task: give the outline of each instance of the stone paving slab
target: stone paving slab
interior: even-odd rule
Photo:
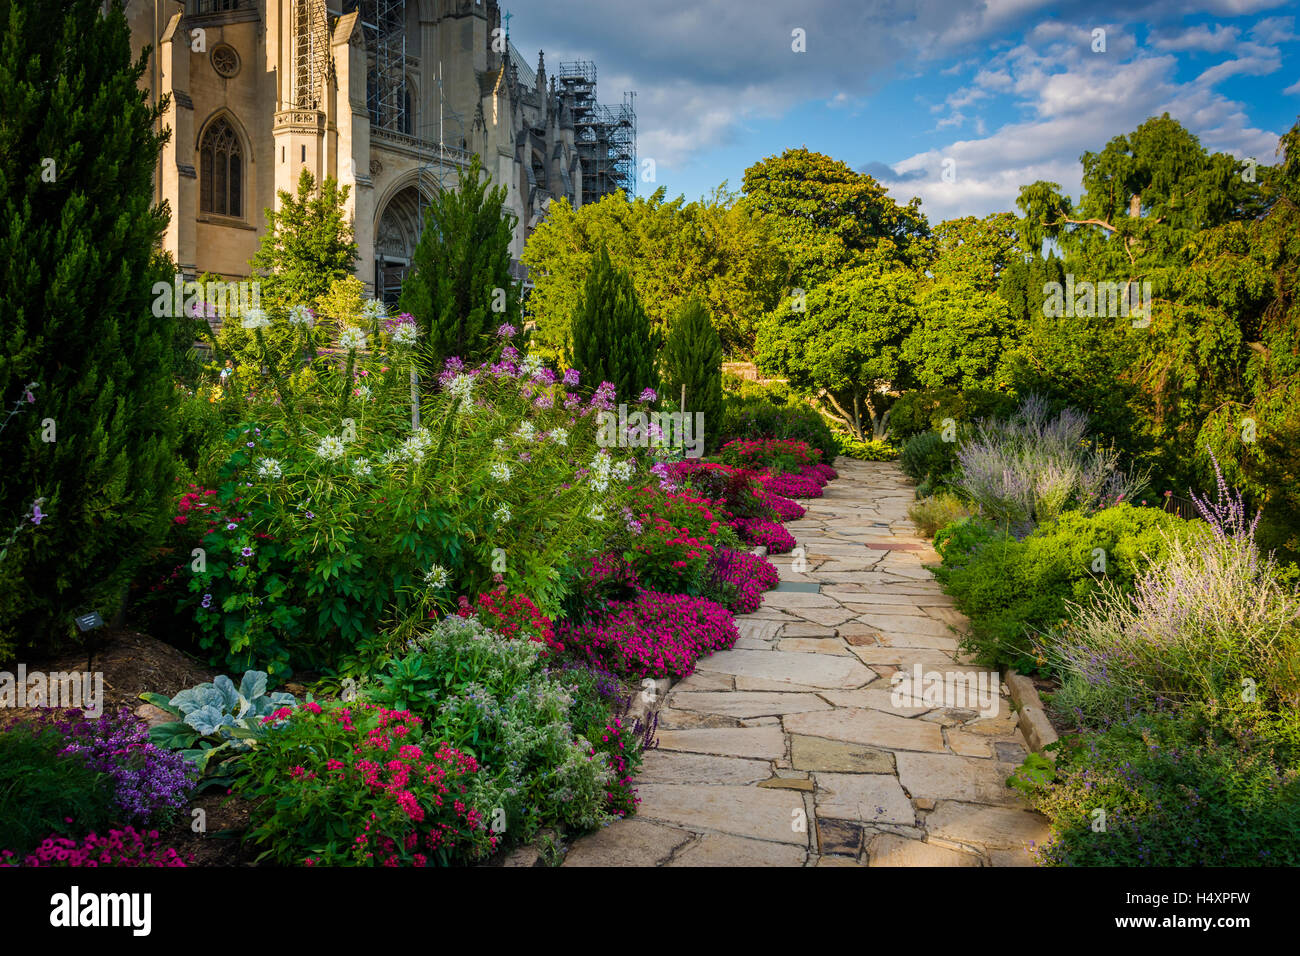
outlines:
[[[793,572],[791,555],[771,556],[782,581],[822,585],[820,590],[768,591],[758,612],[737,617],[740,643],[699,661],[696,672],[673,687],[663,701],[659,748],[644,755],[638,815],[575,841],[564,866],[1033,866],[1033,847],[1048,838],[1047,823],[1004,783],[1027,750],[1000,678],[995,710],[982,715],[974,701],[913,697],[910,683],[894,684],[919,672],[967,676],[990,672],[965,662],[958,645],[967,622],[925,567],[939,559],[906,516],[914,491],[894,463],[838,460],[840,477],[805,505],[806,517],[786,525],[803,549],[806,565]]]

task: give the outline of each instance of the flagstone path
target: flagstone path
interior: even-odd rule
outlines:
[[[922,698],[894,704],[890,678],[896,671],[972,675],[984,670],[956,662],[957,640],[949,626],[965,621],[922,564],[939,561],[906,516],[914,491],[894,463],[839,459],[839,479],[826,485],[824,498],[803,501],[806,517],[787,525],[804,554],[774,556],[783,584],[767,594],[758,612],[736,617],[741,636],[734,649],[703,658],[692,675],[671,688],[660,708],[659,748],[647,753],[637,787],[642,801],[636,815],[574,842],[564,866],[737,865],[1005,866],[1033,864],[1029,846],[1047,838],[1046,823],[1004,784],[1027,750],[1001,682],[995,716],[984,716],[975,709],[927,705]]]

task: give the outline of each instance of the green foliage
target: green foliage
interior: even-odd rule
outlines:
[[[692,299],[682,307],[670,328],[664,348],[664,375],[665,399],[679,401],[684,387],[687,402],[681,410],[691,414],[702,413],[707,452],[720,447],[719,432],[723,424],[721,371],[722,345],[708,313],[699,299]]]
[[[182,556],[201,546],[206,554],[202,569],[183,564],[184,606],[198,627],[198,642],[223,668],[238,673],[256,667],[280,679],[296,667],[332,668],[356,675],[367,671],[403,640],[403,629],[436,608],[448,609],[458,593],[476,594],[496,579],[537,602],[549,616],[557,612],[565,590],[560,569],[597,551],[607,532],[601,509],[613,515],[629,494],[608,475],[633,472],[633,462],[614,459],[597,445],[595,415],[571,420],[562,386],[551,386],[552,407],[542,410],[532,402],[538,392],[506,374],[466,377],[422,402],[422,429],[410,432],[406,369],[389,365],[393,356],[376,356],[354,363],[354,376],[324,368],[316,390],[298,394],[293,419],[264,393],[247,406],[251,417],[227,433],[218,491],[190,514],[175,548]],[[603,460],[605,479],[575,482],[575,472]],[[352,382],[345,411],[335,396]]]
[[[0,851],[9,850],[19,857],[26,855],[48,836],[55,834],[71,837],[106,829],[117,817],[113,788],[108,777],[92,770],[79,760],[69,759],[60,753],[69,741],[55,729],[29,726],[20,723],[0,731]]]
[[[655,360],[660,340],[657,330],[653,331],[628,273],[612,264],[607,251],[602,247],[592,259],[582,301],[574,315],[572,325],[572,366],[581,372],[584,385],[594,387],[605,381],[613,383],[620,401],[634,401],[645,388],[658,389],[658,379]]]
[[[950,418],[957,424],[969,424],[983,418],[1006,417],[1014,412],[1016,403],[1013,397],[1005,393],[980,389],[962,389],[944,387],[932,389],[915,389],[902,394],[890,409],[889,432],[894,441],[902,442],[922,432],[930,431],[941,432],[944,426],[944,420]]]
[[[739,437],[754,440],[766,437],[800,440],[822,452],[822,461],[830,463],[841,450],[840,437],[833,432],[822,415],[808,403],[782,389],[762,386],[728,377],[723,380],[728,390],[723,399],[722,444]]]
[[[504,811],[504,832],[511,841],[528,842],[541,827],[558,825],[581,831],[607,823],[606,790],[615,781],[606,757],[610,741],[601,741],[611,717],[608,706],[595,695],[596,682],[573,677],[575,671],[544,672],[538,644],[525,640],[507,640],[484,627],[477,619],[445,618],[417,638],[415,648],[389,663],[374,686],[365,691],[365,699],[393,709],[409,709],[425,721],[425,733],[477,758],[485,802]],[[588,734],[601,745],[594,760]]]
[[[917,527],[917,531],[924,537],[931,538],[941,529],[970,515],[970,511],[962,500],[948,492],[941,492],[936,495],[919,500],[909,507],[909,517]]]
[[[913,268],[925,258],[928,226],[920,210],[920,199],[913,197],[906,206],[899,206],[872,177],[854,171],[842,162],[801,147],[765,159],[746,169],[743,182],[744,204],[770,222],[780,248],[791,265],[791,283],[807,291],[838,276],[844,269],[871,262],[884,269],[887,263]]]
[[[893,461],[899,457],[899,449],[887,441],[879,440],[860,441],[843,432],[836,432],[834,436],[837,447],[838,453],[857,460],[870,461]],[[832,455],[828,460],[834,460]]]
[[[966,389],[989,389],[1006,386],[1009,378],[1002,368],[1004,356],[1020,338],[1020,327],[1013,322],[1009,305],[997,293],[957,284],[935,285],[919,297],[916,304],[918,323],[905,342],[903,355],[917,381],[930,389],[950,385]]]
[[[267,230],[260,237],[258,250],[249,265],[261,273],[261,299],[263,309],[281,309],[313,303],[328,292],[332,283],[351,274],[358,251],[346,207],[350,186],[340,186],[334,178],[327,176],[318,187],[310,171],[304,167],[299,178],[296,196],[282,190],[278,190],[279,209],[266,208]]]
[[[665,332],[686,299],[701,297],[728,354],[748,355],[753,349],[754,319],[774,308],[788,284],[788,269],[772,237],[770,225],[737,200],[737,196],[721,187],[708,198],[687,204],[682,197],[665,203],[665,189],[629,200],[620,190],[574,210],[563,198],[552,203],[545,219],[530,236],[522,256],[536,285],[528,300],[528,313],[536,320],[540,342],[557,355],[571,350],[571,320],[581,301],[592,257],[603,244],[615,265],[629,273],[653,327]]]
[[[1151,561],[1159,561],[1167,552],[1168,537],[1184,533],[1188,523],[1161,510],[1121,504],[1088,516],[1070,511],[1036,529],[1021,542],[1008,535],[987,540],[973,553],[949,546],[941,550],[945,561],[934,573],[971,621],[969,641],[982,663],[1030,672],[1043,671],[1047,662],[1035,649],[1033,633],[1056,625],[1067,615],[1066,601],[1081,603],[1098,592],[1103,579],[1121,595],[1132,591],[1135,579]]]
[[[1172,713],[1140,715],[1085,738],[1068,738],[1059,750],[1054,786],[1030,785],[1036,808],[1050,819],[1053,837],[1041,850],[1040,861],[1049,866],[1300,866],[1300,818],[1294,810],[1300,802],[1300,723],[1293,713],[1273,716],[1256,705],[1211,703]],[[1104,833],[1093,829],[1104,811]]]
[[[957,452],[960,446],[958,440],[946,441],[940,431],[925,431],[913,435],[903,444],[899,457],[900,468],[910,478],[919,484],[918,495],[923,495],[947,486],[951,481],[957,467]]]
[[[444,358],[456,356],[468,362],[488,358],[495,346],[492,334],[500,324],[520,325],[520,288],[510,275],[511,246],[516,218],[504,210],[508,195],[505,186],[491,187],[477,157],[468,168],[461,170],[457,190],[441,190],[429,206],[420,240],[413,257],[413,268],[403,284],[398,310],[412,314],[422,335],[424,352],[433,366],[440,369]]]
[[[228,775],[235,765],[230,759],[249,750],[266,732],[265,719],[281,707],[296,707],[297,701],[292,694],[280,692],[267,693],[268,676],[265,672],[247,671],[237,687],[228,676],[220,675],[211,683],[204,683],[182,691],[170,699],[158,693],[141,693],[140,698],[172,715],[178,720],[154,725],[150,730],[150,740],[159,747],[180,750],[184,757],[195,765],[203,778],[199,790],[214,786],[228,786],[231,779]]]
[[[166,135],[156,133],[168,104],[151,107],[138,83],[146,73],[147,52],[133,62],[128,24],[122,10],[89,0],[24,2],[0,4],[6,39],[0,52],[0,85],[6,100],[0,115],[0,250],[0,415],[19,408],[0,433],[0,537],[17,531],[0,565],[0,662],[35,647],[45,651],[74,634],[73,616],[94,608],[108,621],[120,607],[128,582],[165,530],[167,501],[174,478],[171,367],[177,320],[152,314],[153,284],[173,281],[165,258],[154,254],[168,222],[165,210],[153,205],[155,161]],[[43,517],[38,526],[33,504],[39,501]],[[23,398],[30,382],[33,402]]]
[[[900,385],[907,375],[902,346],[914,323],[914,275],[909,271],[894,268],[884,272],[872,265],[843,271],[807,293],[805,311],[799,311],[799,300],[788,300],[761,324],[756,346],[756,363],[766,373],[786,377],[795,390],[808,395],[823,395],[845,427],[859,440],[884,437],[888,400],[881,390],[886,384]]]

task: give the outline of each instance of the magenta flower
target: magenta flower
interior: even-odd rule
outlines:
[[[646,388],[640,393],[638,401],[643,402],[653,402],[657,400],[657,394],[654,389]]]
[[[575,386],[579,384],[580,374],[579,370],[568,368],[564,373],[562,381],[565,386]]]

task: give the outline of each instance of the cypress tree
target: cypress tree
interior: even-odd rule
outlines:
[[[333,177],[325,177],[319,189],[311,172],[305,167],[300,174],[296,197],[283,190],[277,192],[281,208],[264,210],[269,227],[259,240],[259,248],[250,262],[251,267],[260,273],[262,303],[264,307],[288,308],[299,304],[312,305],[328,293],[333,283],[351,275],[358,250],[345,206],[350,187],[340,186]]]
[[[712,451],[722,418],[722,393],[721,370],[723,352],[720,338],[704,305],[698,298],[691,298],[680,307],[671,324],[665,345],[664,358],[666,397],[679,400],[684,386],[686,397],[683,412],[702,413],[707,448]]]
[[[413,268],[404,283],[398,309],[415,317],[426,357],[436,364],[453,355],[470,362],[488,358],[496,345],[492,333],[502,324],[518,326],[521,312],[519,286],[510,278],[511,246],[516,217],[503,209],[508,194],[502,185],[490,189],[477,156],[468,168],[461,171],[457,190],[439,192],[428,209],[422,234],[413,257]]]
[[[612,264],[606,248],[602,245],[593,257],[591,269],[585,282],[583,298],[573,317],[571,364],[583,373],[582,382],[594,386],[607,381],[615,385],[619,401],[635,401],[645,388],[657,389],[656,352],[660,343],[638,298],[630,275]]]
[[[174,482],[171,362],[175,317],[154,314],[154,283],[171,283],[171,264],[156,251],[167,222],[166,208],[153,204],[153,170],[165,135],[154,131],[167,106],[152,107],[140,87],[150,49],[133,62],[128,24],[119,0],[105,13],[99,0],[0,0],[4,37],[0,52],[0,311],[0,422],[0,542],[11,541],[0,564],[0,658],[71,635],[74,615],[97,609],[107,620],[121,605],[130,577],[166,529]]]

